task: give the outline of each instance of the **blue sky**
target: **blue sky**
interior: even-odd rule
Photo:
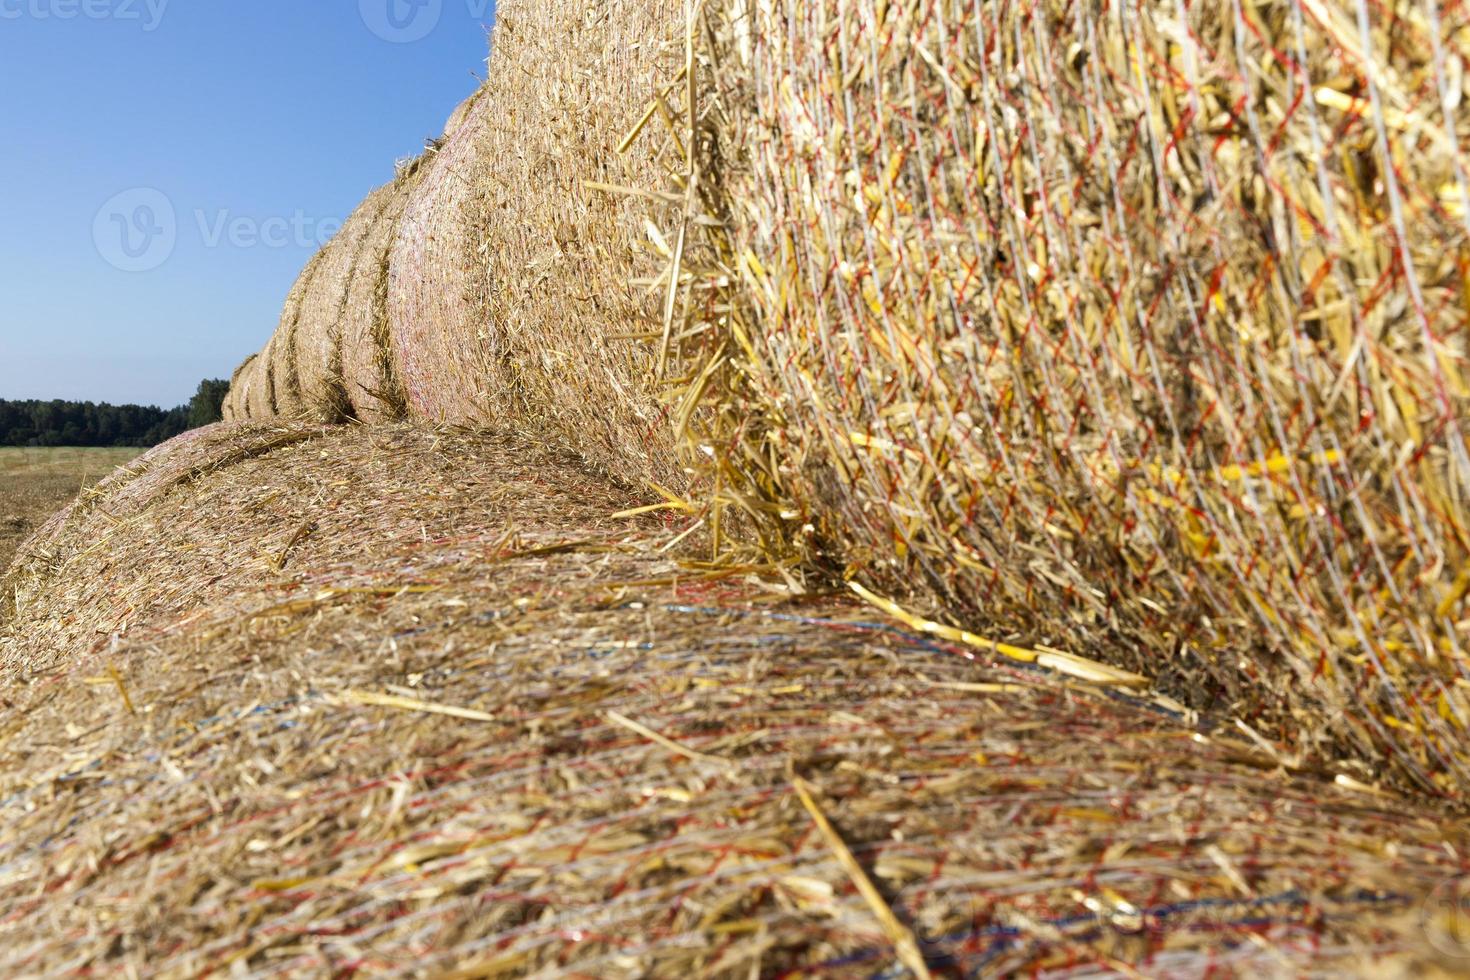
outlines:
[[[483,75],[493,3],[484,0],[0,0],[0,398],[67,398],[172,405],[185,401],[203,377],[224,377],[270,337],[286,292],[315,248],[372,188],[391,179],[395,160],[419,152]]]

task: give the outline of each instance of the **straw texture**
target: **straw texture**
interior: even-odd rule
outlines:
[[[375,192],[386,195],[380,212],[363,243],[347,291],[342,324],[342,351],[344,383],[355,417],[368,423],[402,418],[408,410],[394,357],[388,310],[389,271],[393,246],[397,238],[403,212],[423,175],[422,158],[400,168],[393,183]]]
[[[295,332],[296,364],[308,417],[325,422],[338,422],[351,417],[352,409],[344,380],[343,363],[343,330],[349,289],[364,253],[364,244],[391,194],[381,190],[369,195],[323,250],[316,271],[303,295]]]
[[[465,124],[474,106],[487,89],[482,85],[473,93],[457,106],[446,122],[443,132],[446,138],[459,131]]]
[[[259,354],[251,354],[240,365],[232,375],[230,388],[227,392],[225,403],[233,406],[233,410],[237,421],[243,421],[249,418],[249,406],[248,395],[245,389],[245,382],[254,368],[259,358]]]
[[[1465,523],[1470,197],[1466,175],[1465,12],[1372,7],[1363,0],[1290,0],[1260,8],[1130,0],[1103,8],[960,0],[660,3],[509,0],[500,6],[488,87],[424,161],[400,221],[379,220],[365,240],[392,239],[386,279],[361,260],[349,291],[342,369],[358,416],[519,425],[632,485],[655,484],[655,505],[687,516],[719,562],[778,561],[796,583],[848,578],[919,620],[1018,650],[1071,653],[1142,675],[1209,723],[1225,720],[1292,746],[1301,765],[1351,766],[1354,776],[1462,798],[1470,775],[1466,662],[1470,545]],[[267,363],[274,412],[297,412],[290,302]]]
[[[480,145],[480,133],[493,122],[483,99],[468,108],[464,123],[424,160],[422,177],[407,199],[391,254],[387,291],[388,326],[397,377],[403,387],[409,411],[433,422],[469,423],[489,418],[487,334],[474,317],[470,284],[476,238],[465,204],[470,194],[469,176]]]
[[[314,974],[671,976],[1128,975],[1450,975],[1458,950],[1444,901],[1467,872],[1465,825],[1433,807],[1290,766],[1234,729],[1196,734],[1169,702],[1051,673],[872,621],[865,607],[837,596],[799,597],[772,566],[718,567],[671,551],[659,520],[613,516],[630,502],[573,461],[517,436],[280,423],[214,427],[163,447],[104,485],[53,530],[46,567],[33,570],[18,612],[0,623],[0,695],[8,706],[0,772],[0,966],[7,974]]]
[[[308,405],[299,368],[298,337],[304,303],[309,293],[317,272],[327,255],[326,250],[320,250],[312,256],[288,294],[277,329],[268,346],[269,375],[274,414],[287,417],[304,417],[308,415]],[[324,392],[312,392],[314,400],[328,400],[330,395]]]
[[[740,420],[744,447],[728,452],[743,485],[790,514],[785,538],[947,615],[1144,672],[1203,713],[1237,718],[1296,744],[1303,758],[1354,754],[1375,773],[1458,796],[1466,787],[1465,561],[1467,367],[1465,155],[1470,119],[1461,107],[1464,14],[1402,19],[1353,0],[1296,0],[1267,8],[1127,2],[1106,8],[939,0],[899,2],[712,4],[690,37],[713,38],[681,108],[705,183],[719,188],[698,225],[719,260],[697,271],[708,289],[737,278],[718,306],[696,304],[681,329],[726,337],[740,382],[708,400]]]
[[[270,374],[273,338],[258,357],[246,367],[241,377],[242,401],[246,404],[248,417],[252,419],[266,419],[275,415],[275,407]]]
[[[683,7],[672,0],[635,4],[579,0],[550,4],[520,1],[499,6],[490,75],[482,110],[494,124],[482,128],[470,182],[480,277],[473,282],[478,321],[488,332],[488,373],[481,381],[497,417],[518,418],[607,471],[640,485],[650,478],[675,491],[688,486],[673,396],[653,384],[659,352],[646,338],[661,331],[668,284],[659,280],[679,239],[669,204],[650,217],[645,193],[664,191],[666,175],[685,167],[674,148],[654,140],[636,141],[619,153],[627,137],[644,128],[668,131],[657,111],[685,60]],[[677,378],[681,366],[671,361],[665,368]]]

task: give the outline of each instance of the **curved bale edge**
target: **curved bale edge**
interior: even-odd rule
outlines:
[[[487,90],[487,86],[481,85],[470,95],[458,105],[447,120],[442,135],[447,139],[465,125],[478,101],[482,98]]]
[[[325,248],[313,254],[287,295],[278,326],[269,345],[269,374],[272,404],[276,415],[292,418],[308,416],[308,407],[303,391],[298,361],[297,334],[304,302],[315,276],[325,257]]]
[[[691,344],[671,344],[671,357],[661,357],[668,253],[678,248],[681,193],[651,210],[646,194],[664,194],[672,173],[686,167],[676,153],[652,135],[665,129],[654,107],[667,98],[684,60],[682,5],[671,0],[612,4],[590,0],[549,4],[510,0],[499,7],[487,88],[477,109],[490,123],[477,128],[468,185],[469,224],[478,235],[466,246],[476,305],[467,322],[488,336],[476,344],[486,372],[481,383],[492,418],[516,418],[621,480],[641,486],[651,480],[683,496],[691,482],[678,433],[686,388],[671,381],[689,374],[679,353]]]
[[[470,192],[469,178],[483,129],[493,124],[483,99],[470,107],[464,123],[431,152],[403,211],[390,258],[387,290],[389,334],[396,372],[412,414],[437,423],[474,423],[489,418],[487,335],[475,321],[469,286],[475,236],[469,225],[465,202]]]
[[[243,391],[247,406],[249,419],[264,420],[276,416],[271,369],[275,339],[273,335],[257,358],[246,370],[243,376]]]
[[[242,383],[242,379],[247,369],[257,360],[258,354],[251,354],[245,358],[232,374],[230,384],[224,403],[224,408],[228,413],[225,421],[245,420],[248,416],[248,401]]]
[[[61,603],[55,594],[57,578],[74,573],[78,579],[88,579],[94,571],[87,567],[70,568],[75,561],[84,561],[88,549],[115,528],[142,513],[166,493],[230,466],[321,435],[323,427],[298,422],[286,423],[273,419],[266,422],[218,423],[191,430],[146,451],[83,492],[40,527],[19,548],[11,565],[0,574],[0,598],[7,613],[31,608],[37,603]],[[86,613],[72,609],[65,618],[70,621]]]
[[[421,157],[401,167],[393,182],[382,189],[388,196],[368,235],[364,238],[350,282],[343,311],[342,344],[344,384],[356,418],[366,422],[384,422],[402,418],[407,414],[406,396],[398,376],[389,321],[388,296],[391,256],[404,210],[423,175],[425,163]]]
[[[358,269],[365,238],[369,235],[391,192],[381,189],[370,194],[352,214],[325,248],[310,283],[303,296],[294,334],[298,375],[307,416],[328,423],[343,422],[352,416],[352,407],[344,381],[343,366],[343,324],[349,289]]]

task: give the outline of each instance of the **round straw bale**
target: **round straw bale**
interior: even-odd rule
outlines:
[[[269,422],[192,436],[66,523],[45,574],[0,627],[0,689],[8,751],[0,783],[5,851],[0,903],[0,975],[318,975],[324,962],[365,962],[376,974],[635,977],[882,976],[1462,976],[1467,822],[1432,799],[1399,798],[1291,765],[1226,730],[1205,735],[1153,701],[953,652],[910,631],[877,628],[841,598],[806,597],[797,616],[741,575],[698,590],[698,605],[657,521],[607,522],[628,499],[563,454],[509,436]],[[636,579],[639,602],[616,601]],[[1389,971],[1385,957],[1420,959]]]
[[[325,247],[302,300],[294,333],[297,371],[307,415],[324,422],[340,422],[353,413],[343,378],[342,328],[349,288],[355,276],[359,275],[364,241],[372,230],[382,209],[392,195],[389,187],[371,193]]]
[[[232,387],[226,391],[221,403],[221,412],[222,420],[227,422],[236,420],[236,416],[235,397],[236,393]]]
[[[262,355],[267,360],[266,371],[273,414],[284,417],[294,417],[301,412],[302,404],[292,342],[294,319],[290,327],[283,326],[274,333]]]
[[[671,171],[685,166],[660,138],[636,138],[620,153],[625,138],[647,127],[664,131],[653,101],[673,84],[684,64],[682,5],[672,0],[614,4],[593,0],[553,3],[511,0],[500,4],[487,89],[460,135],[477,144],[449,157],[439,174],[467,167],[470,176],[440,185],[432,233],[459,235],[466,206],[477,237],[433,268],[452,267],[455,290],[469,289],[477,308],[439,318],[431,296],[414,308],[421,331],[452,323],[460,336],[417,339],[419,350],[456,345],[460,371],[426,387],[429,404],[443,387],[457,390],[459,410],[519,419],[607,471],[639,484],[650,478],[675,489],[686,484],[668,400],[677,405],[678,388],[661,383],[684,372],[672,358],[658,378],[666,276],[672,258],[657,250],[678,240],[678,209],[637,195],[666,191]],[[459,382],[460,375],[475,375],[473,384]],[[411,276],[404,286],[422,293]],[[460,268],[472,273],[465,286]]]
[[[473,93],[456,107],[446,123],[444,133],[446,138],[460,129],[468,119],[471,109],[484,93],[486,88],[482,85]]]
[[[0,612],[59,600],[58,580],[66,575],[68,563],[82,557],[77,546],[103,536],[105,529],[140,516],[169,491],[199,481],[211,473],[321,435],[324,427],[297,421],[270,420],[264,423],[217,423],[194,429],[152,448],[117,469],[46,522],[18,550],[14,564],[0,576]],[[87,588],[80,580],[100,576],[99,570],[90,567],[85,575],[72,575],[73,584]],[[134,566],[145,575],[152,563],[138,560]],[[80,625],[82,617],[70,617],[67,629]]]
[[[258,354],[250,354],[233,372],[230,385],[224,403],[224,408],[228,413],[226,420],[242,420],[248,416],[247,400],[244,395],[242,379],[246,371],[257,359]]]
[[[1314,755],[1349,753],[1440,792],[1470,786],[1470,688],[1463,684],[1468,546],[1463,503],[1470,498],[1470,319],[1465,315],[1470,251],[1464,192],[1470,117],[1436,65],[1439,28],[1420,22],[1417,44],[1397,43],[1396,15],[1345,0],[1292,1],[1245,16],[1229,5],[1085,4],[1044,25],[1037,6],[925,0],[895,8],[878,0],[789,0],[763,4],[715,4],[720,136],[735,242],[728,254],[757,327],[750,366],[771,433],[752,453],[779,452],[795,466],[785,488],[822,538],[841,543],[853,576],[894,589],[922,588],[945,610],[1059,647],[1102,650],[1117,663],[1164,679],[1171,693],[1200,709],[1224,709]]]
[[[389,263],[402,214],[424,170],[417,160],[402,169],[393,183],[380,190],[386,197],[372,228],[363,240],[345,300],[341,330],[344,384],[356,418],[365,421],[384,421],[403,417],[406,413],[406,403],[396,366],[388,322]]]
[[[466,202],[471,190],[471,173],[481,134],[492,122],[483,99],[469,108],[464,124],[451,133],[426,163],[423,178],[409,198],[401,218],[389,265],[388,320],[397,371],[412,414],[437,422],[470,423],[490,418],[490,400],[485,390],[489,375],[485,331],[477,327],[471,290],[474,232]]]
[[[275,414],[287,417],[304,417],[307,413],[307,405],[303,392],[298,360],[297,335],[304,301],[327,250],[321,249],[312,256],[289,292],[283,308],[279,323],[270,345],[269,370]]]
[[[256,420],[272,418],[276,413],[272,392],[270,373],[273,338],[260,355],[247,366],[242,374],[242,397],[246,405],[248,418]]]

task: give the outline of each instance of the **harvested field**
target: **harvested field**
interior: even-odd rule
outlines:
[[[34,531],[80,491],[139,454],[139,449],[75,448],[0,448],[0,571],[8,566],[17,547]]]
[[[0,625],[0,696],[7,704],[0,797],[0,963],[5,973],[310,974],[385,970],[402,974],[773,975],[794,970],[835,976],[1135,972],[1152,976],[1364,972],[1408,976],[1456,968],[1442,900],[1465,880],[1466,825],[1429,805],[1284,764],[1288,753],[1228,725],[1195,727],[1164,697],[1014,663],[895,627],[844,594],[796,595],[778,568],[711,566],[669,546],[672,528],[652,516],[616,516],[636,504],[570,459],[506,434],[248,423],[191,433],[73,509],[48,531],[45,563],[25,565],[18,611]]]

